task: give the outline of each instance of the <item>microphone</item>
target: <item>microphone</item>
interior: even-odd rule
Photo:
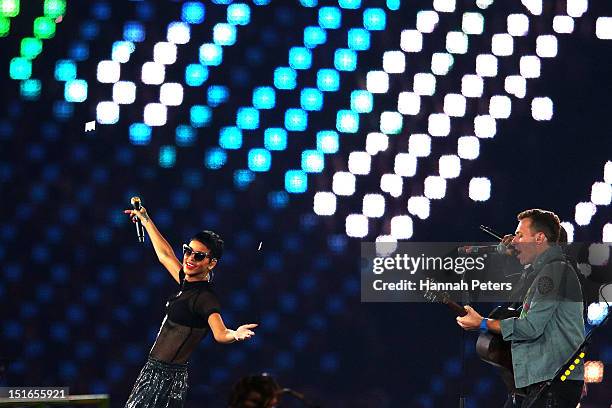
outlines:
[[[138,242],[143,243],[145,242],[144,229],[143,225],[138,217],[134,216],[133,220],[135,221],[136,230],[137,234]],[[134,210],[139,211],[141,208],[141,199],[138,197],[132,197],[131,200],[131,204]]]
[[[513,246],[507,246],[501,243],[497,245],[473,246],[467,246],[459,247],[457,250],[459,255],[478,254],[484,254],[495,253],[503,255],[507,255],[507,250],[513,250]]]

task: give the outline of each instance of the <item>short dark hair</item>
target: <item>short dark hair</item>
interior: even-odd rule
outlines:
[[[242,378],[234,385],[229,398],[229,408],[235,408],[253,407],[262,408],[267,408],[271,402],[282,390],[279,384],[269,375],[265,373],[258,375],[252,375]]]
[[[560,220],[558,216],[551,211],[539,209],[529,209],[518,213],[517,218],[519,221],[527,218],[531,219],[531,230],[534,232],[543,232],[549,243],[557,243],[560,235]]]
[[[224,242],[218,234],[212,231],[204,230],[192,236],[191,240],[195,240],[200,242],[208,247],[211,253],[211,258],[218,260],[222,257],[224,248]]]

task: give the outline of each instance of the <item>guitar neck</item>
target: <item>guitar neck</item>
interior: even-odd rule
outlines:
[[[449,308],[455,312],[458,316],[462,317],[466,315],[467,313],[464,307],[453,301],[449,299],[445,303]]]

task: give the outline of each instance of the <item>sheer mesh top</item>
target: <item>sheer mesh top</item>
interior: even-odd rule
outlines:
[[[166,305],[166,314],[150,354],[153,358],[172,363],[185,363],[198,344],[209,332],[208,320],[209,314],[221,311],[218,299],[213,291],[210,283],[206,281],[191,282],[185,281],[185,275],[182,269],[179,273],[181,284],[181,290],[169,299]]]

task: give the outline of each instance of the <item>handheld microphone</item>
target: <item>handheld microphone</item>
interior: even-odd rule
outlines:
[[[144,228],[139,218],[135,216],[134,215],[133,219],[135,222],[136,230],[137,234],[138,242],[143,243],[145,242],[144,232]],[[131,204],[134,210],[139,211],[141,208],[141,199],[138,197],[132,197],[131,200]]]
[[[459,247],[457,250],[460,255],[477,254],[484,254],[495,253],[503,255],[507,255],[507,251],[514,248],[511,246],[507,246],[501,243],[496,245],[474,246],[467,246]]]

